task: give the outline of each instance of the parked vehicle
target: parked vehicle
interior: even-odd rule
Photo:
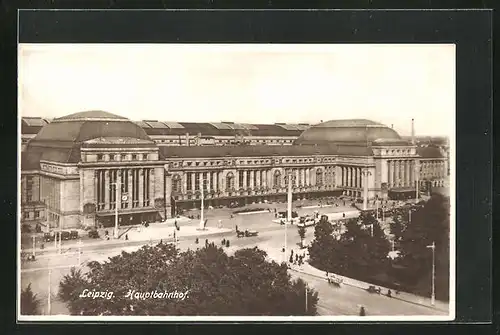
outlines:
[[[237,230],[236,233],[238,238],[241,237],[245,237],[245,232]]]
[[[312,226],[316,224],[316,221],[312,218],[307,218],[305,221],[301,222],[300,222],[296,225],[299,227],[307,227]]]
[[[282,212],[278,212],[279,216],[285,218],[287,217],[287,212],[285,211],[280,211]],[[298,213],[296,211],[292,211],[291,216],[292,214],[292,218],[296,218],[299,217]]]
[[[258,232],[253,230],[246,230],[245,233],[245,237],[257,236],[258,234]]]
[[[367,292],[372,293],[376,293],[380,294],[381,293],[381,289],[374,286],[375,285],[370,285],[366,290]]]
[[[79,233],[78,235],[78,231],[74,230],[73,229],[70,233],[70,238],[73,239],[78,239]]]
[[[60,232],[61,236],[61,239],[64,240],[70,240],[71,238],[71,233],[68,231],[62,231]]]
[[[55,235],[52,233],[44,233],[43,241],[44,240],[46,242],[51,242],[55,240]]]
[[[343,283],[343,279],[334,275],[335,274],[329,274],[327,279],[329,284],[331,284],[338,287]]]

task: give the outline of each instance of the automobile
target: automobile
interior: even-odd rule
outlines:
[[[367,292],[372,293],[376,293],[380,294],[381,293],[381,289],[374,286],[375,285],[370,285],[366,290]]]
[[[47,242],[51,242],[55,240],[55,235],[52,233],[44,233],[43,238],[44,241]]]
[[[245,232],[241,231],[237,230],[239,231],[236,231],[237,237],[239,238],[240,237],[244,237],[245,236]]]
[[[60,232],[61,236],[61,239],[64,240],[70,240],[71,238],[71,233],[68,231],[62,231]]]
[[[71,231],[70,232],[70,238],[73,239],[78,239],[78,231],[74,230],[73,230]]]
[[[93,238],[94,239],[99,238],[99,234],[97,230],[95,229],[91,230],[90,230],[88,234],[89,238]]]
[[[277,213],[280,215],[278,216],[285,218],[287,217],[287,212],[285,211],[281,211]],[[297,218],[299,216],[297,212],[296,211],[292,211],[292,218]]]
[[[307,227],[312,226],[316,224],[316,221],[313,219],[312,219],[308,218],[310,219],[303,221],[305,222],[300,222],[296,225],[299,227]]]
[[[257,236],[258,234],[258,232],[253,230],[246,230],[245,233],[245,237]]]

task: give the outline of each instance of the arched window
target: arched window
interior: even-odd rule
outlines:
[[[229,172],[226,176],[226,190],[232,190],[234,187],[234,176],[232,172]]]
[[[281,175],[280,171],[276,170],[278,171],[275,171],[273,180],[273,184],[274,186],[279,188],[280,186],[281,188]]]
[[[172,179],[172,191],[180,193],[182,188],[181,187],[181,179],[179,175],[174,175]]]
[[[316,172],[316,185],[319,186],[323,185],[323,171],[320,169],[319,168]]]

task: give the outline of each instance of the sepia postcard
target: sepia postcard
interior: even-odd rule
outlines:
[[[454,320],[455,314],[455,44],[30,44],[18,44],[19,221],[18,226],[18,321],[416,321]]]

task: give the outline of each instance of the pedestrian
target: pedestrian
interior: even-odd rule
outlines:
[[[226,242],[226,247],[229,247],[230,245],[230,243],[228,239]]]
[[[125,240],[129,240],[128,235],[127,233],[125,236]]]
[[[198,244],[199,243],[199,239],[198,236],[195,240],[195,244]]]
[[[205,245],[208,246],[209,242],[208,243],[208,239],[205,240]]]
[[[225,243],[225,239],[222,239],[221,245],[222,244],[224,247]]]
[[[390,289],[388,289],[387,295],[388,297],[392,297],[392,293]]]
[[[293,263],[293,255],[291,255],[289,259],[289,262],[292,263]]]
[[[292,248],[291,252],[291,256],[293,256],[294,252]]]
[[[295,258],[296,263],[298,260],[298,255],[296,253]]]
[[[359,316],[365,316],[366,314],[364,306],[362,306],[360,307]]]

